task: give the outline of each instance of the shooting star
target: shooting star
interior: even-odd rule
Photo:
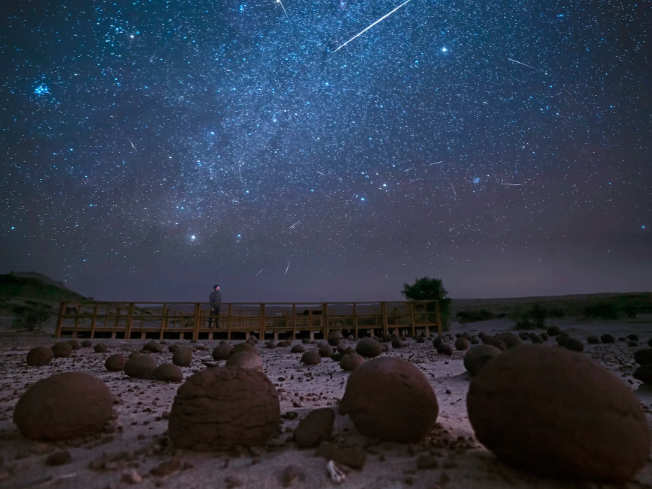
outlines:
[[[136,150],[136,149],[132,141],[128,138],[129,141],[134,150]]]
[[[359,33],[337,48],[334,52],[336,52],[361,35],[365,32],[370,29],[383,20],[388,17],[396,11],[411,1],[412,0],[407,0],[384,16],[379,19],[375,22]]]
[[[536,70],[538,69],[534,67],[525,63],[509,58],[506,58],[510,61],[514,63],[516,63],[527,67],[532,69]]]
[[[440,164],[444,162],[444,160],[440,160],[442,161],[432,163],[427,166],[437,165]]]
[[[519,183],[509,183],[502,181],[498,184],[506,186],[522,186],[525,184]]]
[[[325,174],[319,171],[316,171],[317,173],[323,176],[325,176]]]
[[[256,277],[264,270],[262,269],[254,276]]]
[[[451,186],[453,191],[455,195],[456,196],[457,196],[456,192],[452,183],[451,181]]]
[[[288,21],[289,21],[289,18],[286,10],[281,0],[276,0],[276,3],[280,4],[282,7]]]
[[[289,229],[292,229],[301,221],[299,220],[289,227]]]
[[[415,168],[413,167],[411,167],[403,171],[406,172],[407,172]]]
[[[285,275],[287,275],[287,271],[288,272],[291,261],[291,259],[288,263],[287,267],[286,268]]]

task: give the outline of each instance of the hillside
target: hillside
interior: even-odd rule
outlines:
[[[28,299],[52,302],[70,301],[71,302],[80,302],[87,301],[87,298],[67,288],[60,282],[58,282],[44,275],[34,272],[11,272],[7,274],[0,275],[0,299],[4,300],[13,299]]]

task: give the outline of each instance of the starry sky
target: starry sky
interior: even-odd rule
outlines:
[[[347,301],[398,300],[403,284],[423,276],[440,277],[453,298],[499,297],[652,290],[652,9],[650,1],[552,1],[398,0],[111,0],[21,0],[0,6],[0,155],[0,272],[36,271],[65,282],[68,287],[100,300],[206,301],[213,284],[220,283],[224,301]]]

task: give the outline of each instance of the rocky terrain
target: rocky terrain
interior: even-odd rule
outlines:
[[[42,487],[83,488],[148,487],[229,488],[311,488],[337,485],[347,488],[476,488],[521,487],[525,488],[598,487],[595,482],[562,480],[509,467],[479,443],[469,420],[466,403],[470,380],[463,363],[464,350],[438,353],[431,340],[419,343],[410,337],[395,349],[390,341],[381,357],[404,358],[425,375],[435,392],[439,411],[433,431],[421,441],[404,443],[381,441],[361,435],[347,415],[325,413],[326,422],[334,416],[334,427],[329,441],[304,449],[311,433],[295,432],[300,421],[317,408],[331,408],[336,413],[351,374],[327,356],[314,366],[300,363],[304,353],[288,346],[270,348],[262,341],[254,345],[262,361],[262,370],[274,385],[280,402],[281,428],[260,447],[236,447],[223,452],[200,452],[173,447],[168,427],[173,401],[181,383],[126,376],[123,371],[108,371],[104,363],[111,355],[141,351],[148,340],[92,340],[93,346],[73,349],[70,356],[54,356],[46,366],[27,367],[27,351],[37,346],[52,347],[58,340],[43,335],[5,334],[0,339],[0,486],[8,488]],[[23,394],[38,381],[63,372],[83,372],[104,381],[114,399],[110,422],[97,434],[67,441],[33,441],[22,436],[13,420],[15,406]],[[651,425],[652,389],[631,377],[637,366],[633,353],[645,347],[652,336],[652,316],[636,320],[577,322],[569,320],[550,320],[548,325],[556,325],[583,343],[583,355],[598,362],[634,392]],[[220,341],[166,341],[160,352],[146,352],[141,355],[155,358],[158,365],[172,362],[173,354],[168,347],[176,345],[195,349],[188,365],[179,367],[185,379],[211,365],[225,365],[225,360],[215,360],[211,353]],[[457,333],[493,335],[508,331],[514,322],[504,319],[462,325],[453,323],[448,342],[452,347]],[[648,457],[645,467],[624,487],[652,487],[652,465]],[[589,344],[585,338],[610,333],[616,338],[615,343]],[[306,345],[295,339],[291,346],[302,345],[306,352],[319,349],[318,342]],[[175,353],[175,363],[188,363],[188,352]],[[618,340],[632,334],[639,336],[638,345]],[[542,348],[555,348],[554,336],[543,343]],[[106,351],[94,351],[98,343],[106,344]],[[394,423],[400,427],[406,420],[397,418]],[[524,428],[515,422],[514,431]]]

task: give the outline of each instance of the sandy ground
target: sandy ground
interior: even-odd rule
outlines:
[[[301,354],[290,354],[288,348],[267,349],[258,344],[266,374],[276,385],[280,395],[283,418],[282,433],[264,447],[221,454],[204,454],[172,449],[166,436],[167,416],[179,384],[129,378],[123,374],[105,371],[104,362],[110,354],[141,349],[146,340],[99,340],[110,346],[107,354],[95,353],[92,348],[77,349],[70,358],[55,358],[48,367],[26,367],[25,358],[29,348],[40,345],[50,346],[56,341],[49,336],[2,334],[0,338],[0,428],[0,488],[42,487],[85,488],[127,487],[131,484],[122,480],[123,473],[135,471],[141,478],[140,487],[208,488],[215,489],[226,487],[265,488],[284,488],[282,474],[290,466],[300,475],[290,486],[294,488],[334,487],[326,472],[326,460],[315,456],[315,449],[300,450],[290,439],[299,420],[315,407],[336,407],[343,394],[348,374],[340,370],[338,363],[326,358],[319,366],[303,367],[299,361]],[[452,357],[437,355],[430,341],[421,345],[409,339],[409,347],[386,353],[411,361],[425,372],[434,387],[440,406],[438,427],[425,442],[413,445],[374,442],[358,434],[347,416],[337,416],[332,442],[344,447],[361,448],[367,453],[367,461],[362,471],[350,470],[341,487],[355,489],[434,488],[520,488],[599,487],[593,483],[561,481],[532,476],[504,465],[476,441],[466,415],[465,399],[469,381],[462,363],[463,352],[455,352]],[[102,379],[116,398],[115,418],[110,429],[94,438],[52,445],[30,441],[22,437],[12,422],[13,409],[21,394],[32,384],[55,373],[81,370]],[[630,377],[634,370],[633,351],[624,341],[609,345],[585,345],[585,353],[598,361],[632,388],[641,401],[651,422],[652,391]],[[568,320],[548,321],[549,325],[557,324],[582,341],[590,334],[612,333],[617,338],[632,333],[639,335],[641,348],[652,336],[652,316],[640,320],[576,322]],[[484,331],[491,334],[510,330],[513,321],[502,319],[464,325],[453,323],[451,333]],[[212,361],[211,350],[219,341],[168,341],[167,344],[205,345],[208,349],[195,352],[192,366],[183,369],[185,378],[204,367],[202,361]],[[175,456],[180,456],[184,468],[164,478],[151,475],[149,470]],[[69,450],[73,458],[65,466],[49,467],[45,462],[48,454],[61,449]],[[652,461],[647,466],[627,487],[652,487]],[[434,454],[437,459],[437,469],[417,470],[417,459],[423,454]],[[114,459],[103,469],[93,470],[90,463],[101,458],[105,453]],[[160,364],[170,362],[172,353],[155,354]]]

